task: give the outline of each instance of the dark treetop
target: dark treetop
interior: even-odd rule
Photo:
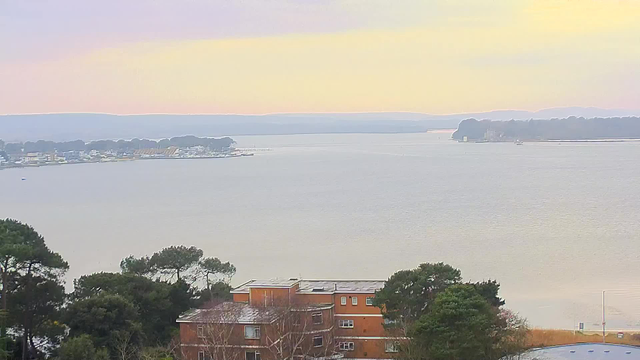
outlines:
[[[457,130],[453,135],[453,139],[462,140],[465,136],[470,140],[506,141],[521,140],[584,140],[603,139],[640,138],[640,117],[628,117],[594,118],[587,119],[583,118],[570,117],[562,119],[518,121],[496,121],[468,119],[461,122]]]
[[[4,144],[4,151],[10,154],[16,154],[34,152],[46,152],[89,151],[93,150],[104,151],[120,151],[124,152],[133,151],[139,149],[152,149],[154,148],[165,149],[172,146],[179,147],[184,147],[203,146],[213,150],[224,150],[229,148],[234,144],[234,140],[228,137],[220,138],[201,138],[194,136],[182,136],[168,139],[163,139],[159,141],[144,139],[120,140],[100,140],[87,143],[81,140],[70,141],[66,142],[57,142],[40,140],[35,142],[13,143]]]

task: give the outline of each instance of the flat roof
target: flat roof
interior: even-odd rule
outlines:
[[[532,350],[522,356],[522,360],[565,360],[569,359],[576,360],[623,360],[640,359],[640,347],[615,344],[610,344],[591,343],[587,344],[580,344],[550,347]]]
[[[304,280],[300,282],[300,288],[299,293],[315,293],[319,292],[338,293],[370,293],[372,294],[384,287],[385,280]]]
[[[289,288],[299,283],[299,288],[298,293],[302,294],[321,293],[363,293],[372,294],[384,287],[385,280],[299,280],[295,279],[283,280],[275,279],[273,280],[251,280],[242,284],[233,290],[232,293],[248,293],[250,288],[255,287],[272,287],[276,288],[281,287]]]
[[[245,303],[229,302],[223,302],[211,308],[199,309],[191,309],[180,315],[176,322],[181,323],[212,323],[235,324],[266,324],[270,323],[276,319],[278,314],[274,308],[265,308],[253,306]]]
[[[221,303],[209,308],[191,309],[181,314],[177,320],[178,323],[220,324],[270,324],[283,314],[282,312],[285,308],[253,306],[243,302],[229,302]],[[290,309],[293,311],[319,311],[333,308],[335,304],[309,304]]]

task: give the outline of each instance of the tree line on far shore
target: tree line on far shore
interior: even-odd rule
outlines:
[[[2,308],[0,314],[0,360],[52,359],[63,360],[176,360],[181,358],[177,317],[190,308],[201,307],[211,301],[231,300],[229,281],[237,270],[233,265],[213,257],[205,257],[203,251],[195,247],[171,246],[149,256],[124,258],[120,264],[121,272],[101,272],[82,276],[74,281],[74,292],[65,293],[63,278],[70,265],[59,254],[48,248],[43,237],[30,226],[15,220],[0,220],[0,280],[2,288]],[[508,359],[523,352],[527,330],[526,322],[515,314],[503,308],[505,301],[498,296],[499,284],[495,281],[464,283],[459,270],[443,263],[432,264],[426,263],[415,269],[399,271],[392,275],[374,298],[374,304],[381,307],[389,335],[400,339],[397,344],[398,358],[412,360],[489,360]]]
[[[589,118],[589,119],[573,117],[561,119],[518,121],[514,120],[508,121],[499,121],[468,119],[461,122],[458,127],[457,131],[453,133],[452,138],[456,140],[463,140],[464,136],[471,140],[483,140],[487,132],[491,132],[489,140],[494,141],[519,139],[520,140],[581,140],[604,139],[619,139],[640,138],[640,117]]]
[[[234,140],[228,137],[218,138],[202,138],[194,136],[181,136],[167,139],[163,139],[158,141],[146,139],[118,140],[99,140],[86,143],[85,141],[79,140],[63,142],[57,142],[41,140],[33,142],[5,143],[0,139],[0,150],[10,154],[36,153],[38,152],[47,153],[51,152],[86,151],[110,151],[127,152],[139,149],[165,149],[172,146],[179,147],[185,147],[202,146],[214,150],[224,150],[229,148],[235,143]]]

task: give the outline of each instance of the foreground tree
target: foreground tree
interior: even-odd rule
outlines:
[[[26,359],[30,353],[35,356],[40,352],[47,353],[59,345],[65,333],[65,329],[61,321],[61,311],[65,298],[64,287],[60,281],[50,279],[40,276],[34,276],[30,278],[22,277],[17,278],[15,283],[12,287],[9,310],[10,322],[14,324],[13,331],[22,333],[21,346],[21,358]]]
[[[109,357],[105,349],[96,350],[92,341],[88,335],[82,335],[77,337],[69,339],[63,343],[59,350],[58,360],[108,360]]]
[[[181,313],[192,307],[193,292],[190,286],[182,282],[173,284],[128,273],[124,274],[116,273],[98,273],[84,276],[74,281],[75,290],[70,296],[73,301],[86,300],[104,294],[119,295],[133,304],[142,322],[142,328],[145,335],[145,343],[149,345],[165,344],[171,340],[172,335],[177,327],[176,320]]]
[[[373,303],[382,308],[386,319],[397,323],[408,329],[410,325],[426,313],[437,295],[450,286],[461,282],[461,271],[447,264],[441,263],[432,264],[428,263],[423,263],[417,269],[399,271],[392,275],[385,284],[384,288],[377,292]]]
[[[69,336],[73,337],[83,335],[89,335],[95,347],[107,347],[113,355],[117,352],[116,348],[120,337],[124,334],[130,337],[129,343],[133,346],[141,347],[143,339],[143,334],[137,307],[121,295],[102,294],[84,300],[77,301],[69,305],[65,312],[65,322],[69,328]]]
[[[193,246],[191,247],[182,246],[182,245],[180,246],[172,246],[155,253],[150,259],[149,262],[150,266],[156,269],[162,274],[172,279],[175,277],[176,281],[182,280],[185,274],[196,267],[203,255],[203,251]]]
[[[206,288],[209,289],[211,284],[219,282],[228,282],[234,274],[235,276],[236,270],[235,266],[228,262],[223,263],[217,258],[203,258],[199,263],[199,271],[201,275],[205,280]]]
[[[149,257],[136,258],[133,256],[129,256],[121,261],[120,266],[123,273],[132,274],[142,276],[152,276],[156,273],[155,269],[151,266]]]
[[[523,350],[527,330],[525,321],[508,311],[501,309],[505,301],[498,296],[500,284],[493,280],[475,283],[462,284],[460,271],[446,264],[422,264],[416,269],[397,272],[385,284],[384,288],[377,293],[375,301],[381,308],[386,321],[389,335],[397,337],[397,345],[401,358],[411,360],[493,360],[507,358]]]
[[[479,295],[474,286],[464,285],[453,285],[437,296],[431,310],[420,318],[411,334],[414,341],[423,349],[427,359],[434,360],[465,360],[474,359],[483,360],[498,359],[496,350],[497,342],[495,334],[499,332],[497,314],[485,299]]]
[[[50,250],[46,245],[43,237],[35,231],[32,227],[14,220],[0,220],[0,274],[2,285],[2,313],[0,317],[1,356],[6,359],[6,342],[8,319],[13,319],[13,324],[22,330],[22,356],[24,360],[29,352],[35,352],[34,331],[34,325],[41,323],[43,319],[35,319],[37,307],[43,305],[43,299],[36,297],[33,292],[38,291],[37,286],[43,283],[50,287],[61,283],[61,279],[68,268],[68,264],[64,261],[60,255]],[[9,300],[14,295],[21,299],[16,308],[22,315],[21,320],[14,314],[8,315]],[[54,299],[53,306],[60,306],[59,302]],[[15,285],[12,289],[11,284]]]

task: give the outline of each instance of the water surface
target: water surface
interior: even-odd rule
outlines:
[[[32,225],[45,236],[49,246],[70,262],[69,280],[95,271],[116,271],[120,260],[128,255],[144,255],[173,244],[196,245],[208,255],[231,261],[239,268],[234,282],[266,277],[343,278],[386,278],[396,270],[414,267],[422,262],[447,262],[461,269],[466,280],[498,279],[508,306],[522,314],[535,326],[571,328],[579,321],[594,329],[601,320],[601,291],[606,289],[611,328],[640,327],[640,287],[638,283],[640,228],[640,142],[592,143],[462,144],[448,140],[449,133],[363,135],[359,134],[237,137],[238,146],[273,149],[244,158],[172,161],[166,160],[74,165],[0,171],[0,218],[13,217]]]

